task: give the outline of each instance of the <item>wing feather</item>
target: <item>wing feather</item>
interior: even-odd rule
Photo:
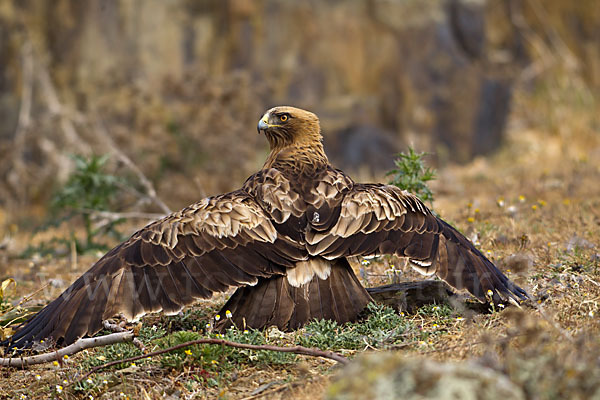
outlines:
[[[345,195],[338,205],[341,209],[338,219],[329,231],[317,230],[309,230],[306,234],[307,247],[311,256],[319,256],[329,259],[351,256],[363,256],[375,254],[393,254],[408,258],[415,269],[427,275],[434,273],[457,289],[466,289],[481,301],[485,301],[489,290],[493,292],[493,300],[497,302],[509,300],[519,301],[527,299],[527,293],[511,282],[459,232],[437,217],[416,197],[393,186],[370,184],[361,185],[355,184]],[[338,304],[334,304],[334,310],[341,312]]]
[[[68,344],[85,335],[92,335],[101,328],[102,320],[121,314],[128,319],[138,318],[145,313],[159,311],[174,313],[197,299],[210,297],[213,292],[226,291],[229,287],[256,283],[257,278],[285,274],[285,269],[308,257],[306,249],[291,239],[278,233],[265,211],[246,191],[239,191],[206,199],[149,225],[134,234],[129,240],[110,251],[61,295],[35,316],[13,336],[11,345],[19,347],[30,345],[34,340],[50,337]],[[285,203],[285,198],[277,200]]]

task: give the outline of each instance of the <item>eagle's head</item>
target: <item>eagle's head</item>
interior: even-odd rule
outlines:
[[[264,133],[270,144],[271,149],[281,148],[287,146],[295,144],[303,144],[320,143],[322,138],[320,128],[319,119],[315,114],[308,111],[293,107],[287,106],[279,106],[270,109],[264,114],[258,123],[257,129],[259,133]]]

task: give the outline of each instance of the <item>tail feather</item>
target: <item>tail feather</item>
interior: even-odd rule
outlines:
[[[232,318],[221,320],[217,327],[221,330],[226,329],[232,323],[239,327],[246,326],[258,329],[268,326],[277,326],[279,330],[288,331],[297,329],[313,319],[330,319],[342,323],[356,320],[361,312],[372,299],[357,279],[348,261],[344,258],[331,261],[331,273],[327,279],[321,279],[315,274],[311,281],[299,287],[295,287],[289,284],[286,276],[278,276],[259,280],[256,286],[247,286],[238,288],[221,310],[221,314],[228,310],[232,313]]]

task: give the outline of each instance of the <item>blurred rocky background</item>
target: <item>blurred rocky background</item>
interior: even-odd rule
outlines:
[[[569,76],[589,95],[600,88],[600,7],[596,0],[569,2],[558,0],[365,0],[361,1],[209,0],[90,0],[1,0],[0,5],[0,149],[0,206],[12,212],[27,205],[44,207],[56,185],[64,181],[74,166],[69,154],[110,154],[114,174],[144,176],[173,210],[202,197],[237,188],[246,177],[261,166],[267,151],[266,141],[255,133],[256,122],[265,109],[283,103],[311,109],[321,116],[327,150],[334,163],[363,178],[380,179],[393,165],[393,155],[408,145],[433,153],[432,162],[442,166],[492,152],[501,145],[515,94],[542,91],[549,80]],[[147,208],[160,212],[166,208],[150,201]],[[140,192],[151,186],[141,184]]]

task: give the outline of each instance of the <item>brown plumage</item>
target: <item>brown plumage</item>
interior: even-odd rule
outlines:
[[[120,314],[132,321],[149,312],[175,313],[195,301],[232,287],[239,287],[224,307],[232,312],[234,322],[257,328],[273,325],[286,330],[298,328],[313,318],[325,318],[343,322],[355,320],[371,298],[355,276],[345,257],[387,254],[408,257],[413,267],[427,275],[435,274],[458,289],[465,289],[483,302],[489,295],[494,302],[521,301],[528,297],[523,290],[512,283],[461,234],[436,216],[416,197],[393,186],[378,184],[358,184],[345,174],[330,165],[322,147],[319,120],[313,113],[290,107],[277,107],[267,111],[257,127],[268,139],[271,150],[263,168],[247,180],[240,190],[208,198],[150,224],[110,251],[57,298],[29,320],[8,342],[11,346],[24,347],[37,340],[51,337],[66,346],[80,337],[96,333],[104,320]]]

